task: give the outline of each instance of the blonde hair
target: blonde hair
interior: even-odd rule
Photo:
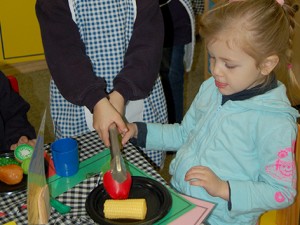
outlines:
[[[200,33],[207,43],[212,42],[220,38],[220,35],[229,34],[228,39],[228,44],[232,44],[236,45],[245,51],[249,55],[256,60],[258,68],[265,58],[276,54],[279,58],[279,62],[275,69],[279,79],[287,86],[288,95],[292,103],[300,102],[300,89],[291,67],[292,57],[293,38],[296,24],[294,18],[296,8],[293,0],[285,0],[282,5],[275,0],[241,0],[227,1],[218,1],[214,8],[204,13],[200,22]]]

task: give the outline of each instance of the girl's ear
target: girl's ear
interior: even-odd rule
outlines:
[[[279,61],[279,57],[276,55],[272,55],[268,57],[262,62],[261,66],[260,64],[261,74],[263,75],[269,75],[273,70],[275,68]]]

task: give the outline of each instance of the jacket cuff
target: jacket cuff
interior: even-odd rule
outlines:
[[[134,146],[138,146],[144,148],[146,145],[147,130],[147,126],[146,123],[140,122],[135,122],[136,126],[137,124],[138,133],[138,137],[136,138],[131,138],[130,141]]]
[[[231,195],[231,190],[229,181],[227,181],[228,186],[229,190],[229,196],[228,205],[228,209],[230,212],[232,208]]]

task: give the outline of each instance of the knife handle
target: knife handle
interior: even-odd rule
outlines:
[[[50,197],[50,205],[54,208],[61,214],[62,214],[62,215],[70,212],[71,211],[71,207],[62,203],[61,202],[57,200],[52,197]]]

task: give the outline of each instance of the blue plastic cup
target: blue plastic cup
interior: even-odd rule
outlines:
[[[78,144],[76,140],[71,138],[63,138],[57,140],[51,144],[52,157],[53,159],[54,165],[56,172],[57,175],[64,177],[68,177],[73,175],[77,173],[79,166]]]

